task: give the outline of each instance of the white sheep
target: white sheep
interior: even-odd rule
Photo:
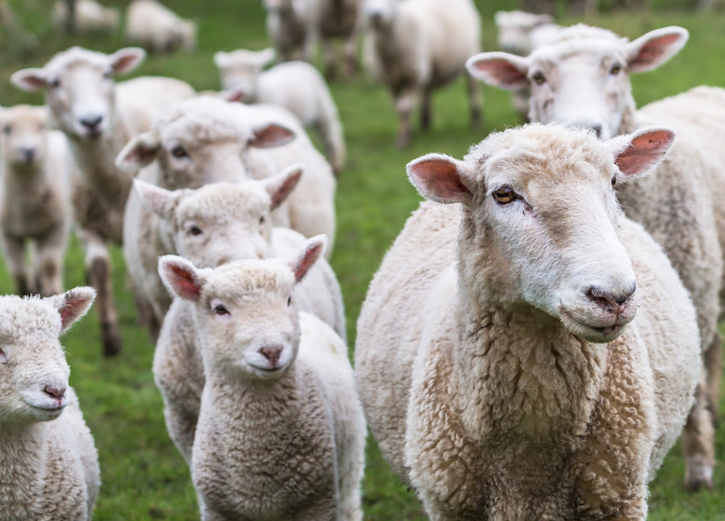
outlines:
[[[58,521],[90,521],[100,484],[100,473],[97,454],[91,433],[84,421],[75,392],[68,384],[70,371],[63,348],[58,339],[92,304],[95,294],[92,287],[78,287],[62,294],[44,298],[9,296],[0,296],[0,373],[0,435],[2,439],[0,447],[0,519],[7,521],[35,521],[43,519]]]
[[[119,9],[115,7],[107,7],[93,0],[77,0],[75,3],[75,27],[77,31],[82,33],[93,32],[107,32],[114,31],[118,28],[120,19]],[[56,0],[53,6],[53,15],[56,25],[65,26],[68,22],[68,2],[65,0]]]
[[[85,249],[85,264],[88,281],[98,292],[97,309],[101,326],[104,355],[113,355],[119,352],[121,344],[111,283],[111,262],[105,242],[121,244],[124,209],[132,183],[132,176],[118,169],[113,161],[130,138],[148,129],[158,113],[174,102],[191,96],[195,93],[189,85],[176,79],[159,77],[140,77],[116,84],[112,77],[133,70],[146,56],[142,48],[125,48],[109,54],[73,47],[55,55],[43,68],[24,69],[14,73],[10,81],[24,90],[45,90],[46,105],[50,108],[52,125],[64,132],[68,139],[74,160],[81,174],[73,182],[71,198],[76,229]]]
[[[682,283],[659,246],[641,226],[626,218],[619,208],[613,186],[643,173],[664,156],[674,137],[672,130],[656,126],[602,142],[586,131],[534,124],[489,135],[461,160],[432,153],[408,163],[408,176],[427,199],[408,221],[373,278],[358,320],[355,369],[358,387],[371,431],[395,472],[416,489],[431,520],[478,519],[647,519],[647,484],[678,437],[689,412],[702,367],[695,310]]]
[[[125,37],[130,43],[142,46],[152,52],[157,53],[173,52],[180,49],[189,52],[196,50],[197,42],[197,26],[194,21],[181,18],[167,7],[156,0],[134,0],[127,6]]]
[[[678,138],[668,156],[651,175],[618,188],[618,198],[628,216],[643,225],[663,248],[689,291],[696,306],[707,375],[707,388],[697,392],[699,407],[707,407],[716,415],[722,371],[721,339],[717,331],[718,320],[722,320],[725,303],[720,295],[724,294],[725,210],[720,202],[725,196],[725,179],[721,174],[725,153],[718,136],[725,130],[725,89],[701,87],[637,110],[632,94],[629,74],[651,70],[664,63],[681,49],[688,37],[687,31],[679,27],[667,27],[651,31],[632,41],[603,29],[580,24],[560,30],[556,40],[537,49],[525,58],[503,53],[484,53],[470,58],[468,66],[471,74],[492,85],[505,88],[528,86],[531,90],[529,118],[533,121],[591,128],[604,139],[631,132],[642,126],[656,124],[668,125],[678,131]],[[688,421],[683,438],[686,466],[685,482],[690,488],[711,487],[714,461],[714,439],[706,436],[711,429],[703,430]]]
[[[46,107],[25,105],[18,105],[0,109],[0,222],[2,245],[7,265],[13,280],[16,293],[23,295],[35,293],[45,296],[61,293],[63,289],[63,265],[72,221],[70,199],[70,185],[72,176],[76,174],[67,140],[61,132],[49,129],[49,115]],[[32,247],[32,255],[28,256],[28,246]]]
[[[159,260],[159,271],[172,292],[191,308],[205,378],[190,462],[191,476],[198,495],[203,519],[282,519],[315,521],[324,520],[361,521],[360,486],[363,470],[366,427],[345,345],[329,326],[313,316],[296,310],[296,286],[325,248],[324,236],[308,240],[300,251],[288,261],[279,259],[237,261],[212,269],[199,269],[182,257],[164,256]]]
[[[278,174],[292,165],[301,165],[306,173],[290,197],[271,214],[275,226],[291,227],[306,236],[321,234],[334,238],[335,224],[334,198],[336,182],[330,166],[312,144],[298,120],[283,108],[259,104],[249,106],[225,101],[215,97],[201,96],[177,104],[167,110],[150,131],[134,138],[118,156],[118,165],[131,171],[139,171],[137,178],[166,189],[197,188],[207,183],[223,181],[235,182],[247,179],[262,179]],[[153,339],[171,301],[169,295],[158,276],[156,266],[158,257],[173,251],[161,228],[162,224],[149,208],[145,207],[136,193],[132,191],[128,199],[124,228],[124,255],[129,275],[154,313],[147,325]]]
[[[314,128],[318,134],[324,147],[326,157],[336,173],[341,172],[345,161],[345,144],[336,104],[324,79],[314,66],[304,61],[294,61],[281,63],[266,70],[262,70],[275,59],[275,51],[270,48],[260,51],[252,51],[241,49],[230,52],[216,52],[213,60],[219,70],[223,90],[238,90],[244,103],[268,103],[282,106],[298,117],[304,126]]]
[[[464,71],[467,58],[479,51],[481,34],[480,17],[472,0],[453,0],[445,2],[438,0],[365,0],[364,11],[367,24],[364,46],[365,65],[375,78],[387,86],[393,97],[399,121],[397,141],[399,147],[408,146],[412,136],[410,116],[417,104],[420,109],[420,121],[423,129],[429,128],[431,119],[430,102],[432,91],[442,87],[454,80]],[[470,77],[466,76],[471,119],[474,126],[480,126],[481,112],[477,89]]]

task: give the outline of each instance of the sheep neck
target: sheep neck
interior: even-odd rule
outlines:
[[[633,132],[638,128],[636,104],[630,92],[628,93],[618,130],[616,134],[619,135],[628,134]]]
[[[0,437],[2,444],[0,451],[0,518],[14,518],[19,512],[32,508],[27,504],[28,494],[32,491],[40,491],[43,482],[48,454],[47,446],[45,442],[47,435],[48,423],[44,422],[25,424],[0,424]],[[27,513],[31,515],[28,519],[32,518],[32,512]]]

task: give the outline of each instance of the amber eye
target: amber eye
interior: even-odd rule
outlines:
[[[492,193],[493,197],[496,201],[498,203],[502,205],[508,204],[512,202],[517,199],[517,195],[512,188],[507,186],[503,186]]]
[[[617,63],[611,67],[610,72],[611,75],[617,75],[621,72],[622,68],[621,64]]]
[[[176,145],[171,149],[171,153],[174,157],[178,158],[182,158],[189,157],[189,155],[185,148],[181,145]]]
[[[540,85],[546,82],[546,78],[545,75],[541,72],[536,72],[532,75],[531,79],[536,85]]]

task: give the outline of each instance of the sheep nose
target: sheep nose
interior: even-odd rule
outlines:
[[[46,385],[44,388],[44,392],[53,398],[57,400],[61,400],[64,396],[67,388],[51,385]]]
[[[259,353],[263,355],[268,361],[271,367],[273,368],[277,367],[282,350],[282,346],[266,346],[259,349]]]
[[[80,123],[90,131],[94,131],[98,130],[98,126],[99,126],[103,119],[103,115],[93,115],[91,116],[85,116],[80,119]]]
[[[629,288],[619,292],[609,291],[603,288],[596,286],[592,286],[587,293],[588,298],[604,309],[612,313],[620,314],[635,292],[637,284],[633,283]]]
[[[29,163],[31,163],[35,158],[36,153],[36,149],[33,147],[24,147],[20,149],[20,153],[24,162]]]

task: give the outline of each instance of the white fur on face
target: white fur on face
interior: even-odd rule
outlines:
[[[2,143],[2,152],[9,164],[16,165],[37,165],[42,163],[46,153],[48,144],[48,116],[45,108],[26,105],[19,105],[10,108],[4,109],[0,115],[0,143]]]

